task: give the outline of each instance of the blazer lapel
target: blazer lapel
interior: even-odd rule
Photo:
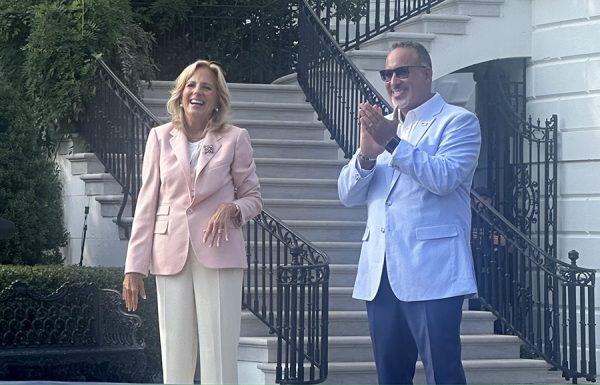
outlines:
[[[205,136],[204,142],[203,140],[202,144],[202,148],[199,150],[201,151],[199,156],[195,183],[197,182],[197,178],[202,172],[208,163],[214,156],[218,152],[221,147],[220,139],[222,138],[222,135],[216,136],[210,133]]]
[[[190,193],[192,189],[191,180],[191,170],[188,151],[188,143],[186,137],[177,129],[173,128],[171,131],[171,136],[170,143],[173,150],[174,154],[178,161],[181,167],[182,171],[186,177],[184,178],[189,191]]]

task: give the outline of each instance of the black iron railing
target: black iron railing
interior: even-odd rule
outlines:
[[[388,113],[392,110],[383,97],[374,89],[356,66],[349,60],[310,6],[305,0],[300,0],[299,5],[299,49],[297,71],[298,81],[309,101],[331,134],[331,138],[335,140],[343,151],[346,157],[351,157],[359,146],[358,103],[365,101],[382,106],[384,112]]]
[[[393,28],[409,19],[424,13],[429,13],[430,8],[446,0],[353,0],[348,1],[332,0],[311,0],[310,3],[316,15],[344,50],[358,49],[361,44],[384,32],[393,31]]]
[[[329,268],[327,256],[317,250],[308,242],[293,232],[273,216],[264,211],[247,227],[247,251],[249,267],[246,274],[244,285],[244,305],[266,324],[278,335],[278,355],[276,371],[276,383],[321,383],[327,378],[328,346],[328,288]]]
[[[312,106],[331,134],[331,138],[337,142],[347,158],[353,155],[358,147],[359,133],[357,110],[360,102],[367,101],[372,104],[379,104],[385,113],[391,112],[391,107],[379,93],[375,90],[357,67],[349,60],[344,51],[358,48],[359,44],[380,34],[409,19],[424,13],[428,13],[433,6],[445,0],[367,0],[363,1],[317,0],[300,0],[298,12],[298,61],[296,69],[299,83]]]
[[[320,383],[326,379],[328,364],[327,354],[328,326],[329,261],[327,257],[269,213],[263,211],[247,225],[246,247],[249,268],[245,277],[243,300],[243,306],[261,319],[278,338],[277,369],[277,383]],[[135,205],[141,183],[141,170],[143,150],[150,128],[160,124],[158,120],[123,84],[102,61],[98,60],[96,83],[96,97],[87,110],[87,118],[81,132],[92,151],[96,154],[107,170],[123,186],[123,202],[117,221],[121,226],[128,228],[131,222],[122,217],[125,202],[130,199],[132,203],[131,215],[135,214]]]
[[[147,136],[151,128],[160,124],[158,119],[118,78],[100,58],[97,62],[96,80],[95,85],[96,91],[94,99],[86,112],[86,122],[81,129],[81,133],[85,138],[89,146],[108,171],[123,188],[123,200],[117,218],[117,224],[125,229],[129,229],[129,224],[124,223],[122,219],[123,215],[133,216],[141,183],[141,161]],[[130,213],[124,213],[128,200],[132,200]]]
[[[579,254],[575,251],[568,252],[571,263],[562,262],[546,252],[514,225],[495,210],[486,198],[472,191],[474,217],[472,227],[472,244],[480,298],[484,307],[498,317],[495,332],[518,335],[527,345],[534,356],[539,356],[562,371],[564,377],[576,383],[579,377],[594,382],[596,377],[595,310],[594,298],[595,270],[578,267],[576,263]]]

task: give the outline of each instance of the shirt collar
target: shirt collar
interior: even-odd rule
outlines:
[[[405,119],[411,122],[422,120],[430,120],[432,116],[436,115],[441,109],[444,103],[443,97],[436,92],[433,96],[422,104],[412,110],[408,111],[404,120],[402,120],[400,115],[400,121],[403,123]]]

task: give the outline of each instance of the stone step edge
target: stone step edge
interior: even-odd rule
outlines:
[[[533,370],[550,370],[550,365],[543,360],[531,359],[519,359],[470,359],[461,361],[465,370],[488,370],[492,369],[497,370],[518,370],[522,369]],[[375,362],[329,362],[328,368],[329,373],[336,372],[371,372],[375,373]],[[276,363],[257,363],[257,367],[262,370],[268,372],[275,372]],[[420,360],[417,363],[417,370],[423,370],[423,365]]]

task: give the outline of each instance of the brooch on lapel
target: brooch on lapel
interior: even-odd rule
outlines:
[[[214,152],[214,150],[213,145],[203,145],[204,153],[205,154],[213,154]]]

